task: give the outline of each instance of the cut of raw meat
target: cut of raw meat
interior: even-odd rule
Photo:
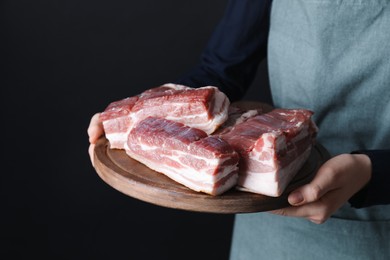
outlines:
[[[182,85],[168,84],[150,89],[136,96],[113,102],[101,113],[100,118],[102,122],[106,136],[110,143],[110,148],[124,149],[128,134],[132,128],[140,121],[149,116],[160,117],[182,123],[191,127],[197,128],[202,130],[209,134],[213,133],[219,126],[225,122],[228,116],[228,110],[230,103],[226,95],[213,86],[209,86],[198,88],[190,88]]]
[[[186,126],[184,124],[165,119],[152,117],[149,117],[139,122],[132,129],[129,134],[126,148],[126,152],[129,156],[156,171],[164,174],[175,181],[182,184],[195,191],[199,191],[213,195],[219,195],[236,185],[238,178],[238,167],[239,155],[229,144],[220,138],[213,136],[209,136],[204,131]]]
[[[100,114],[100,119],[103,125],[104,130],[106,138],[109,140],[110,148],[123,149],[129,133],[130,129],[134,123],[131,114],[132,109],[136,102],[139,98],[138,96],[134,96],[119,101],[113,102],[109,104],[105,111]]]
[[[106,137],[109,141],[110,148],[125,149],[128,155],[156,171],[161,172],[170,178],[196,191],[200,191],[218,196],[235,185],[239,189],[275,197],[280,196],[293,178],[309,157],[318,129],[312,119],[313,112],[305,109],[275,109],[266,113],[269,109],[256,109],[244,111],[231,105],[227,97],[215,87],[190,88],[182,85],[166,84],[145,91],[138,95],[113,102],[102,112],[100,118],[103,124]]]
[[[256,115],[255,111],[243,113],[243,117],[237,117],[233,126],[229,125],[220,130],[217,135],[229,143],[240,154],[241,158],[239,165],[239,179],[237,188],[243,190],[276,197],[281,195],[289,183],[308,158],[318,129],[311,119],[313,112],[302,109],[275,109],[270,112]]]

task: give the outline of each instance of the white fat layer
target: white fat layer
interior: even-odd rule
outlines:
[[[246,187],[240,186],[240,184],[239,183],[236,187],[237,190],[254,193],[260,194],[272,197],[278,197],[282,194],[280,194],[280,190],[277,182],[264,182],[257,184],[256,189],[251,189]]]
[[[168,87],[174,89],[174,90],[178,90],[189,89],[189,87],[184,85],[177,84],[171,83],[167,83],[162,85],[165,87]]]
[[[208,113],[206,112],[202,112],[204,113],[194,114],[185,114],[178,116],[169,115],[169,114],[163,118],[175,121],[189,121],[194,119],[203,118],[205,118],[202,120],[206,120],[208,116]],[[180,107],[180,105],[178,105],[183,103],[177,103],[177,106]],[[193,124],[192,122],[188,122],[188,124]]]
[[[106,133],[105,135],[111,145],[111,148],[118,148],[122,149],[126,146],[127,142],[128,135],[130,130],[128,132],[120,133]]]
[[[208,126],[209,131],[205,131],[210,134],[216,130],[218,126],[222,125],[228,118],[228,111],[230,103],[230,102],[224,93],[223,93],[217,89],[215,95],[215,101],[214,110],[212,113],[214,116],[212,120],[208,123],[209,127]]]
[[[283,168],[275,168],[275,170],[268,172],[250,172],[240,173],[239,181],[238,183],[239,189],[243,189],[252,192],[266,195],[276,197],[280,196],[283,192],[287,186],[301,168],[308,158],[311,151],[311,147],[310,147],[304,151],[304,152],[288,165]]]
[[[234,174],[222,185],[218,186],[217,189],[212,192],[209,193],[212,195],[217,195],[221,194],[226,191],[233,187],[237,184],[238,178],[238,174]]]
[[[169,166],[165,166],[167,171],[173,171],[177,174],[186,176],[186,178],[190,180],[207,184],[213,184],[217,182],[232,172],[238,170],[237,164],[233,165],[228,165],[223,167],[223,171],[213,175],[206,172],[210,169],[215,169],[218,165],[222,165],[226,161],[230,159],[229,157],[225,158],[215,158],[213,159],[201,157],[193,154],[189,154],[185,152],[176,150],[172,152],[172,157],[168,158],[178,163],[183,167],[177,170]],[[180,158],[190,157],[189,156],[197,160],[202,160],[207,161],[208,168],[206,167],[200,171],[191,167],[180,162]],[[150,154],[160,154],[159,150],[164,149],[164,145],[161,147],[151,147],[146,145],[140,144],[142,150]],[[151,164],[156,164],[157,169],[154,170],[161,172],[163,171],[159,169],[163,166],[160,162],[147,161]],[[138,157],[143,164],[149,166],[145,161],[149,159]],[[132,155],[136,153],[127,147],[127,153]]]
[[[197,123],[187,122],[186,125],[187,125],[194,128],[200,129],[207,133],[207,134],[211,134],[221,125],[225,122],[227,118],[227,114],[226,113],[226,117],[222,114],[218,114],[220,115],[216,115],[213,119],[205,121],[202,123]]]
[[[173,180],[195,191],[199,192],[203,192],[214,195],[218,195],[237,184],[238,174],[235,174],[226,181],[224,185],[222,185],[218,188],[215,187],[216,182],[221,178],[209,178],[210,175],[200,172],[196,172],[195,177],[193,169],[178,169],[161,164],[157,162],[151,161],[135,153],[130,150],[126,150],[127,154],[134,159],[144,164],[151,169],[156,171],[162,173]],[[230,173],[233,170],[225,171]],[[228,174],[220,174],[225,176]],[[207,178],[198,178],[201,177],[206,177]],[[237,168],[235,166],[235,171]]]

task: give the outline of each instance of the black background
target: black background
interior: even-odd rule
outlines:
[[[148,88],[172,81],[195,65],[206,42],[224,11],[226,0],[162,0],[124,1],[80,0],[56,1],[0,0],[1,66],[1,95],[2,119],[1,130],[3,138],[0,200],[1,220],[0,240],[1,254],[11,254],[7,259],[20,259],[33,256],[48,256],[52,259],[228,259],[234,216],[188,212],[156,206],[128,197],[110,187],[102,181],[91,166],[87,152],[88,146],[87,129],[91,115],[104,109],[109,102],[133,95]],[[263,63],[246,99],[270,102],[265,65]]]

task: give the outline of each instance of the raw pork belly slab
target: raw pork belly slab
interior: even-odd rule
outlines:
[[[129,156],[156,171],[164,174],[175,181],[195,191],[207,193],[213,195],[219,195],[236,185],[238,178],[238,169],[239,155],[229,144],[220,138],[213,136],[209,136],[204,131],[186,126],[184,124],[160,118],[148,117],[137,124],[130,132],[126,148],[126,152]]]
[[[100,118],[102,122],[106,136],[110,143],[110,148],[124,149],[128,134],[133,127],[140,121],[149,116],[160,117],[182,123],[191,127],[197,128],[202,130],[209,134],[215,131],[219,126],[225,122],[228,116],[228,110],[230,103],[226,95],[213,86],[209,86],[198,88],[190,88],[182,85],[168,84],[150,89],[136,96],[113,102],[101,113]]]
[[[131,114],[132,109],[139,97],[135,96],[136,97],[130,97],[119,101],[113,102],[109,104],[105,111],[100,114],[100,119],[103,125],[104,130],[106,138],[108,139],[110,144],[110,148],[123,149],[130,129],[134,123]]]
[[[275,109],[268,113],[257,115],[252,110],[252,117],[250,113],[245,113],[243,118],[237,121],[236,125],[225,128],[218,135],[230,144],[234,149],[240,153],[241,157],[239,165],[239,179],[237,188],[243,190],[275,197],[277,197],[281,195],[289,183],[308,158],[318,129],[311,119],[312,111],[301,109]]]

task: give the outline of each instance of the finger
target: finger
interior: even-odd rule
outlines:
[[[336,189],[327,193],[318,200],[314,202],[308,203],[301,206],[296,206],[288,207],[271,211],[269,212],[275,214],[284,216],[305,218],[312,222],[317,224],[321,224],[325,222],[335,212],[336,212],[339,207],[341,207],[344,201],[339,199],[340,195],[338,190]]]
[[[296,206],[279,209],[268,212],[270,213],[288,217],[290,217],[305,218],[310,221],[317,224],[321,224],[325,222],[330,216],[329,212],[326,209],[323,203],[319,201],[314,202],[306,204],[302,206],[294,207]]]
[[[315,177],[310,183],[303,186],[294,191],[289,195],[288,200],[290,204],[296,206],[301,205],[319,200],[322,196],[331,190],[335,188],[334,185],[334,174],[332,170],[324,164],[318,171]]]
[[[293,206],[280,209],[273,210],[268,212],[270,213],[287,217],[305,218],[311,221],[315,219],[315,217],[313,217],[317,215],[317,209],[316,205],[312,205],[316,203],[312,203],[310,204],[306,204],[302,206],[296,207]]]
[[[99,138],[101,136],[104,134],[103,126],[100,120],[99,121],[100,113],[96,113],[91,119],[87,132],[89,137],[89,142],[92,144],[96,143],[96,142]]]
[[[95,144],[91,144],[88,149],[88,151],[92,165],[95,166],[94,163],[94,152]]]

